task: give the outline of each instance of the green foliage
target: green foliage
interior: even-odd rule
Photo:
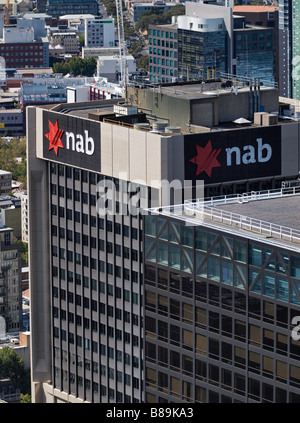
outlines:
[[[103,4],[107,7],[106,8],[108,15],[116,16],[116,7],[115,0],[102,0]]]
[[[28,264],[28,244],[21,241],[22,240],[18,240],[15,242],[22,245],[22,249],[21,254],[22,264],[23,266],[27,266]]]
[[[149,57],[147,56],[140,56],[140,57],[137,61],[136,65],[138,69],[148,71],[149,65]]]
[[[26,150],[26,141],[25,136],[21,138],[13,138],[10,142],[6,142],[3,138],[0,138],[0,169],[12,172],[13,176],[13,179],[23,183],[26,190],[27,178]],[[21,163],[18,163],[16,160],[17,156],[22,158]]]
[[[24,361],[20,355],[16,353],[13,349],[6,346],[0,350],[0,378],[10,378],[11,381],[15,389],[20,389],[20,392],[24,394],[30,394],[30,371],[27,369],[25,369]]]
[[[31,395],[27,394],[21,394],[21,403],[31,403]]]
[[[62,62],[58,62],[54,63],[53,68],[53,73],[61,73],[65,75],[69,73],[75,76],[81,75],[91,77],[96,73],[97,63],[95,58],[93,57],[87,59],[83,59],[79,57],[73,57],[68,61]]]
[[[133,57],[138,58],[143,47],[140,41],[135,41],[131,43],[129,48],[128,51]]]
[[[136,31],[143,31],[147,30],[149,25],[152,24],[158,25],[163,24],[170,24],[172,20],[172,16],[183,15],[185,14],[185,5],[179,5],[171,8],[169,10],[162,13],[159,9],[154,9],[151,11],[143,13],[138,20],[135,26]]]
[[[81,48],[84,46],[85,39],[83,34],[79,34],[80,49]]]

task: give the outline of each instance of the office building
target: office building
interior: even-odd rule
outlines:
[[[299,2],[294,0],[290,1],[286,0],[278,0],[279,8],[279,56],[280,60],[279,65],[281,70],[280,75],[281,77],[279,83],[281,96],[290,98],[299,99],[300,97],[299,70],[299,27],[300,9]]]
[[[174,82],[178,80],[207,79],[207,75],[219,76],[220,72],[229,73],[232,71],[232,63],[231,59],[233,44],[233,31],[232,8],[229,7],[198,3],[185,2],[186,10],[185,15],[173,17],[172,25],[149,25],[149,75],[150,81],[158,83],[170,82]]]
[[[247,195],[226,197],[206,202],[187,202],[181,206],[161,208],[150,211],[144,222],[145,282],[145,354],[146,402],[247,403],[298,403],[300,399],[299,327],[300,315],[300,252],[299,245],[300,235],[297,217],[300,205],[299,182],[296,187],[269,191],[269,200],[265,193],[253,192]]]
[[[106,55],[104,56],[99,56],[97,60],[97,76],[100,77],[107,78],[107,80],[116,83],[120,80],[120,67],[121,69],[120,60],[120,56],[112,56]],[[125,58],[128,75],[132,75],[136,73],[136,64],[135,60],[133,56],[128,53]]]
[[[76,0],[69,0],[62,2],[59,0],[47,0],[46,10],[47,14],[55,18],[60,16],[67,15],[73,15],[71,14],[77,15],[90,14],[94,16],[97,16],[99,12],[99,6],[97,0],[84,0],[80,1]]]
[[[1,267],[0,282],[0,315],[5,319],[6,325],[6,333],[20,331],[22,324],[22,306],[21,283],[21,245],[13,243],[12,237],[13,233],[13,229],[6,226],[1,221],[0,234],[0,241],[1,245],[0,260]]]
[[[178,31],[176,26],[168,25],[149,25],[149,80],[152,82],[159,82],[163,83],[168,82],[173,82],[179,79],[178,45]]]
[[[246,22],[245,26],[265,28],[268,28],[268,32],[272,32],[273,44],[273,51],[275,59],[275,68],[274,77],[275,81],[279,84],[280,73],[279,68],[279,10],[278,6],[270,5],[236,5],[233,9],[234,16],[241,16],[245,18]],[[262,36],[260,40],[258,35],[258,40],[264,41]],[[269,38],[267,42],[271,42]],[[253,41],[255,42],[255,38]]]
[[[8,171],[2,170],[0,170],[0,195],[5,195],[12,191],[12,173]]]
[[[234,52],[235,64],[233,67],[233,72],[235,75],[242,76],[253,79],[259,77],[262,83],[278,85],[278,81],[279,75],[277,63],[278,56],[277,47],[278,46],[276,34],[276,30],[273,28],[258,26],[253,26],[246,23],[246,17],[234,18],[235,27],[234,30]]]
[[[50,44],[50,54],[55,56],[55,50],[59,50],[61,56],[65,54],[74,55],[76,58],[80,51],[80,44],[79,37],[75,31],[71,31],[67,32],[53,32],[49,40]]]
[[[149,77],[151,82],[160,83],[182,80],[212,79],[223,76],[227,73],[247,78],[260,78],[261,82],[274,85],[278,83],[278,56],[277,52],[278,40],[278,32],[274,25],[275,21],[274,16],[268,20],[263,13],[264,20],[255,21],[256,15],[252,16],[250,13],[243,15],[242,11],[244,7],[237,7],[240,12],[236,15],[232,8],[226,6],[186,2],[186,14],[182,16],[173,16],[172,25],[149,25]],[[165,39],[165,34],[174,34],[174,40]],[[244,6],[247,11],[254,6]],[[275,14],[275,8],[270,8]],[[260,8],[255,6],[254,10]],[[265,12],[265,7],[261,7]]]
[[[44,68],[49,66],[49,43],[47,37],[35,37],[35,32],[34,27],[30,26],[26,27],[20,27],[11,25],[3,28],[3,37],[0,43],[0,55],[5,59],[6,67],[15,69],[28,67],[35,68]]]
[[[32,402],[140,402],[145,400],[150,376],[144,372],[144,327],[145,309],[143,275],[143,255],[148,260],[148,248],[144,255],[142,216],[137,210],[176,202],[185,181],[189,181],[188,198],[194,198],[200,181],[205,181],[205,195],[219,195],[278,187],[285,181],[296,179],[300,168],[298,154],[299,123],[274,122],[270,110],[278,110],[278,96],[275,88],[260,87],[260,104],[265,107],[265,115],[255,114],[248,126],[241,128],[229,123],[245,114],[247,118],[254,102],[247,85],[235,96],[232,91],[237,87],[221,88],[221,81],[206,85],[208,92],[201,93],[202,84],[178,84],[154,89],[127,87],[125,104],[116,99],[27,108],[27,132],[30,300],[31,308]],[[163,180],[180,183],[166,199],[161,184]],[[107,198],[107,205],[103,201],[103,185],[114,188],[115,197]],[[203,163],[200,156],[203,150],[213,158]]]
[[[85,19],[85,48],[100,47],[115,47],[115,26],[114,19],[107,19],[94,18],[90,19]]]

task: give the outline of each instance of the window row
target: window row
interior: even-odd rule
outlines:
[[[99,343],[88,338],[83,337],[79,335],[76,335],[72,332],[68,332],[63,329],[59,329],[58,327],[54,326],[53,330],[53,334],[54,338],[57,338],[70,343],[71,344],[75,344],[79,347],[83,347],[84,349],[93,351],[94,353],[98,353],[98,346],[100,350],[99,353],[104,356],[108,355],[107,354],[107,349],[106,345],[102,344],[99,345]],[[139,341],[139,337],[135,335],[131,335],[131,334],[127,332],[123,332],[119,329],[115,329],[115,340],[119,341],[123,340],[125,344],[131,344],[132,346],[139,347],[140,343]],[[140,347],[142,348],[142,342]],[[109,350],[108,353],[109,356]]]
[[[240,368],[248,371],[282,383],[289,384],[294,387],[300,388],[300,367],[288,363],[282,360],[252,351],[248,351],[244,348],[214,339],[200,335],[197,341],[198,345],[196,352],[204,357],[212,358],[235,367],[235,369]],[[145,347],[145,355],[146,363],[149,362],[155,363],[159,366],[176,372],[180,371],[185,375],[195,378],[204,382],[208,382],[212,383],[209,373],[209,367],[214,368],[215,380],[216,384],[220,382],[220,373],[224,371],[218,363],[214,364],[210,364],[203,360],[186,355],[185,351],[179,352],[162,346],[158,346],[146,340]],[[231,380],[227,389],[231,390]]]

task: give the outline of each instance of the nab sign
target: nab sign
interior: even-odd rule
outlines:
[[[281,175],[281,126],[273,126],[269,127],[250,128],[244,129],[219,131],[207,133],[186,135],[184,143],[185,157],[185,179],[190,180],[204,180],[204,184],[211,184],[234,181],[276,176]]]
[[[52,112],[44,112],[43,117],[43,157],[52,160],[68,165],[79,167],[90,170],[101,171],[100,151],[101,147],[100,140],[100,123],[87,120],[75,117]]]

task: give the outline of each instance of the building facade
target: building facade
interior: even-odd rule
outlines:
[[[146,402],[253,403],[280,403],[300,401],[300,370],[299,359],[300,345],[299,338],[292,333],[299,321],[300,303],[299,289],[300,268],[298,236],[299,230],[295,229],[295,242],[285,242],[285,236],[275,235],[276,240],[266,239],[255,226],[264,212],[268,212],[270,225],[264,230],[277,232],[279,225],[272,226],[273,220],[286,222],[273,207],[281,203],[281,207],[285,207],[287,201],[299,206],[299,194],[287,200],[279,194],[278,200],[262,200],[263,204],[250,199],[247,207],[211,204],[198,209],[196,204],[156,210],[145,216],[144,226],[145,276],[145,352]],[[244,218],[250,208],[252,213],[247,221],[247,233],[237,228],[227,217]],[[223,211],[223,221],[216,217]],[[254,225],[250,224],[251,216],[256,219]]]
[[[29,188],[29,248],[32,253],[30,262],[31,308],[32,393],[34,402],[141,402],[143,398],[143,355],[142,332],[143,319],[141,271],[141,219],[138,215],[108,214],[101,215],[98,208],[97,185],[102,182],[115,184],[119,199],[117,208],[127,207],[130,195],[129,188],[130,181],[145,180],[145,186],[139,185],[146,199],[148,178],[161,179],[162,165],[153,166],[152,155],[159,155],[161,137],[150,133],[142,144],[137,130],[127,133],[127,129],[115,124],[113,139],[107,136],[112,124],[88,119],[88,113],[97,112],[99,106],[105,106],[105,102],[95,102],[92,108],[86,108],[86,118],[82,119],[82,104],[70,106],[77,116],[68,116],[58,111],[39,108],[26,108],[31,123],[28,132]],[[64,150],[51,142],[51,125],[57,125],[65,134],[75,130],[85,136],[89,155],[67,149],[67,140],[64,135],[61,142],[66,146]],[[146,156],[146,145],[152,142],[156,144],[155,151]],[[121,154],[112,155],[111,148],[113,142]],[[108,112],[118,100],[107,103]],[[125,160],[125,151],[129,152],[131,159]],[[41,353],[45,358],[41,369],[40,364]],[[41,172],[46,176],[41,179],[35,177]],[[35,291],[36,283],[40,286],[41,290]],[[93,152],[91,136],[95,147]],[[43,234],[36,236],[41,229]],[[49,145],[53,145],[49,152]]]
[[[84,0],[80,1],[76,0],[47,0],[46,10],[47,14],[53,17],[58,17],[64,15],[69,15],[73,14],[78,15],[85,14],[89,14],[97,16],[99,12],[99,6],[97,0]]]
[[[97,19],[85,19],[85,48],[102,47],[115,47],[115,28],[114,19]]]
[[[299,59],[299,24],[300,12],[299,3],[296,1],[279,0],[279,56],[280,60],[279,65],[281,70],[280,87],[280,92],[283,97],[298,99],[300,95],[300,89],[298,73]]]
[[[21,282],[21,244],[14,244],[12,240],[12,235],[13,229],[6,227],[2,224],[0,231],[1,252],[0,253],[1,272],[0,281],[0,315],[5,319],[7,332],[18,332],[22,327],[22,305]]]
[[[165,26],[157,26],[149,25],[149,79],[153,82],[171,82],[177,80],[179,75],[178,58],[178,32],[176,27],[164,25]]]
[[[198,85],[182,86],[182,100],[179,85],[175,85],[176,95],[152,89],[135,89],[133,98],[128,86],[129,103],[120,104],[120,99],[27,108],[27,132],[30,299],[31,310],[32,402],[138,402],[158,399],[154,382],[151,363],[145,368],[144,328],[145,324],[145,310],[144,284],[153,292],[147,266],[164,268],[169,234],[157,232],[155,238],[143,241],[143,214],[138,210],[178,202],[177,193],[182,197],[183,181],[190,181],[188,198],[198,198],[192,189],[202,180],[210,194],[252,191],[281,184],[283,180],[294,179],[300,170],[298,154],[299,122],[228,130],[221,128],[185,133],[191,116],[196,127],[198,118],[203,118],[203,110],[209,109],[213,116],[226,105],[232,119],[241,109],[236,110],[233,103],[236,96],[218,89],[218,96],[204,94],[194,98]],[[180,287],[180,301],[187,304],[185,315],[195,306],[196,297],[190,297],[196,276],[193,272],[194,253],[187,248],[182,257],[182,268],[174,263],[174,300],[178,302],[178,282]],[[230,256],[227,273],[231,275],[230,265],[237,269],[232,290],[236,291],[236,320],[241,328],[246,318],[239,312],[245,301],[248,261],[244,261],[244,242],[236,243],[241,249],[241,261]],[[191,333],[203,335],[196,330],[193,323],[187,323],[183,344],[175,351],[184,357],[184,369],[187,373],[183,390],[178,393],[180,400],[197,399],[192,383],[190,353]],[[173,133],[171,119],[163,128],[162,115],[174,118],[175,112],[186,119],[182,131]],[[245,344],[241,339],[235,354],[242,365],[241,372],[237,371],[239,386],[243,386]],[[273,89],[266,89],[261,92],[261,103],[274,110]],[[159,292],[159,320],[165,324],[167,295]],[[182,185],[173,187],[172,195],[165,198],[160,181],[179,181]],[[152,261],[149,254],[160,239],[158,261]],[[208,244],[213,250],[219,235],[205,235]],[[174,260],[182,249],[174,237]],[[213,159],[201,163],[201,151]],[[220,260],[217,245],[213,252],[205,251]],[[218,262],[212,259],[210,265],[217,273]],[[212,321],[216,321],[218,310],[213,308]],[[166,275],[162,273],[160,285],[165,285]],[[242,97],[249,100],[249,86]],[[239,250],[228,241],[227,249]],[[163,399],[171,399],[169,390]],[[105,197],[107,187],[112,196]],[[211,339],[217,340],[212,328]],[[219,305],[222,297],[215,294]],[[212,276],[212,284],[220,282]],[[170,115],[164,111],[167,103]],[[248,110],[249,104],[245,101],[244,107]],[[202,282],[208,283],[208,275]]]
[[[259,77],[262,82],[269,83],[278,83],[276,68],[276,59],[277,55],[276,40],[276,33],[273,28],[264,28],[247,26],[243,29],[234,29],[234,56],[237,64],[234,67],[234,74],[240,76],[253,79]]]

